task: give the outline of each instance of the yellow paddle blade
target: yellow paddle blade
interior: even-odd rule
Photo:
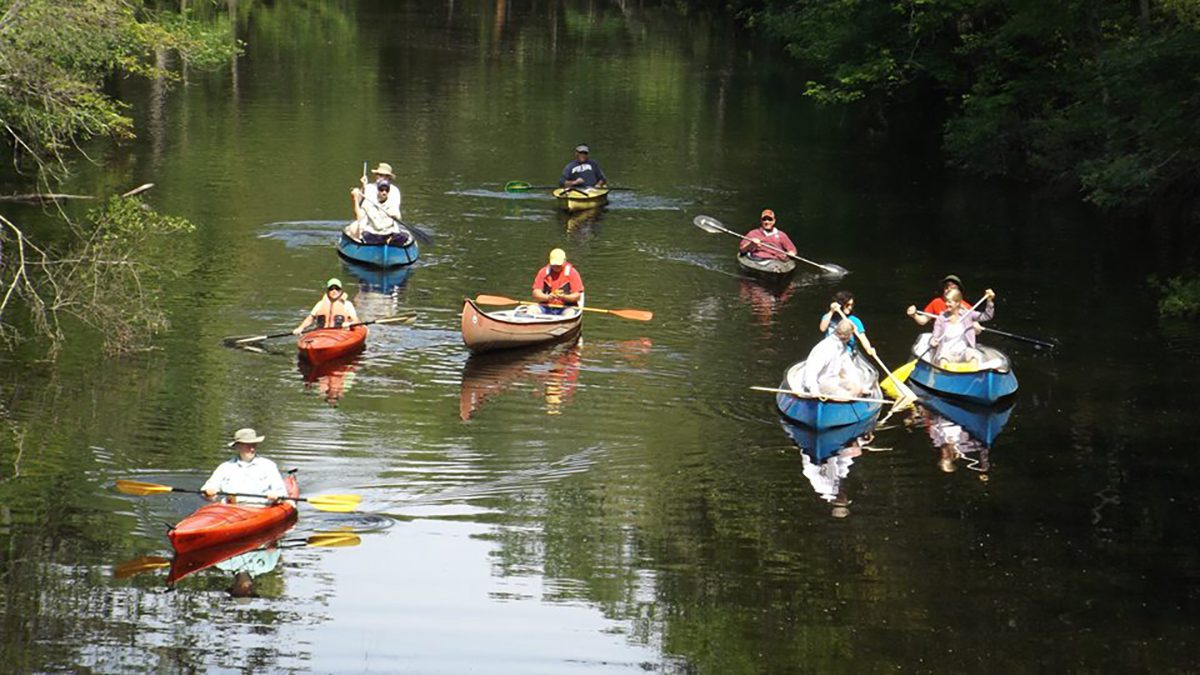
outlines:
[[[351,532],[324,532],[317,533],[307,538],[306,543],[308,546],[331,547],[352,547],[361,544],[361,538],[357,535]]]
[[[619,309],[609,310],[595,309],[595,311],[611,314],[622,318],[641,321],[649,321],[653,319],[653,312],[647,310],[629,309]],[[583,310],[592,310],[593,308],[584,307]]]
[[[894,399],[898,399],[905,395],[910,394],[912,390],[908,390],[902,393],[896,385],[896,381],[903,382],[907,380],[915,368],[917,362],[914,360],[899,367],[892,371],[892,377],[885,377],[880,384],[881,388],[886,395]]]
[[[173,491],[171,486],[149,483],[145,482],[121,479],[116,481],[116,489],[120,492],[133,495],[144,495],[168,493]]]
[[[169,567],[172,563],[169,559],[158,556],[141,556],[141,557],[130,560],[120,564],[113,568],[113,576],[118,579],[122,579],[130,577],[143,572]]]
[[[305,498],[310,505],[319,510],[333,512],[352,512],[356,510],[361,500],[361,496],[355,495],[322,495]]]
[[[476,304],[495,305],[520,304],[521,301],[502,296],[481,294],[475,297]]]

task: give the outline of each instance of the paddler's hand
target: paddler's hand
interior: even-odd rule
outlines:
[[[219,493],[217,491],[207,490],[202,490],[201,494],[207,501],[212,501],[216,498]]]
[[[752,237],[750,241],[756,245],[760,245],[761,244],[761,240],[759,238],[753,237]]]
[[[830,303],[830,315],[833,316],[838,312],[842,310],[841,305],[835,301]]]
[[[993,290],[989,288],[990,289],[986,289],[984,295],[987,300],[990,301],[994,300],[995,294]]]
[[[293,329],[292,334],[295,335],[299,335],[302,333],[302,329],[299,327],[297,327]]]
[[[910,317],[914,317],[917,311],[914,305],[910,305],[906,310],[906,314]]]
[[[361,200],[363,195],[363,191],[360,187],[356,187],[351,189],[351,195],[357,200]]]

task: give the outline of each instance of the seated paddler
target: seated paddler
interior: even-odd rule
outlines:
[[[292,332],[297,335],[304,332],[315,323],[317,328],[343,328],[348,329],[358,322],[356,310],[344,291],[340,280],[336,278],[330,278],[326,285],[326,291],[305,318]]]
[[[810,352],[806,360],[803,378],[803,392],[812,395],[833,398],[858,397],[863,394],[865,387],[862,372],[854,362],[853,354],[848,348],[849,343],[855,332],[855,326],[851,321],[844,319],[838,322],[834,330],[817,344]]]
[[[946,300],[947,308],[936,319],[929,347],[934,350],[934,363],[943,368],[952,364],[969,364],[976,368],[982,367],[982,353],[976,346],[976,333],[983,328],[979,324],[993,318],[995,293],[990,288],[983,293],[986,301],[982,312],[963,305],[961,292],[957,289],[952,289],[947,292]]]
[[[772,259],[785,260],[789,258],[788,253],[795,254],[797,249],[786,233],[776,227],[776,217],[772,209],[764,209],[761,213],[759,226],[746,234],[739,247],[739,253],[758,260],[767,260]]]
[[[533,283],[532,292],[534,300],[538,302],[542,313],[561,314],[565,307],[583,305],[584,287],[579,271],[567,261],[565,251],[556,247],[550,253],[547,265],[539,270]]]
[[[375,185],[375,198],[373,199],[357,188],[351,190],[354,221],[346,229],[346,234],[355,240],[368,245],[381,245],[386,244],[407,245],[410,235],[400,224],[400,213],[397,207],[388,202],[393,187],[387,179],[379,179]]]
[[[205,499],[214,500],[224,495],[228,502],[233,503],[262,505],[275,502],[286,496],[286,485],[275,463],[256,454],[257,445],[265,439],[250,428],[243,428],[235,432],[233,439],[228,445],[237,452],[236,456],[220,464],[200,489]],[[248,495],[264,495],[260,498],[242,496],[237,498],[235,494]]]
[[[584,190],[595,187],[600,188],[606,187],[606,177],[599,165],[594,161],[589,159],[590,148],[585,144],[580,144],[574,148],[574,159],[564,167],[559,183],[561,188],[575,188]]]

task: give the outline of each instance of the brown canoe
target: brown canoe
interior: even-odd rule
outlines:
[[[561,315],[542,314],[537,306],[522,305],[516,309],[485,313],[468,297],[464,302],[461,320],[463,340],[468,349],[474,353],[523,347],[563,340],[578,334],[581,328],[582,310],[570,307]]]

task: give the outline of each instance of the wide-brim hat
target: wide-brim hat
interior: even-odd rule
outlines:
[[[395,176],[392,169],[391,165],[387,163],[381,162],[376,168],[371,170],[371,173],[385,175],[393,177]]]
[[[234,435],[233,440],[229,443],[229,447],[233,447],[240,443],[251,444],[261,443],[266,437],[262,435],[258,435],[256,431],[252,428],[243,428],[236,431]]]
[[[548,260],[550,265],[555,266],[564,264],[566,260],[566,254],[564,250],[559,248],[557,248],[550,251]]]

